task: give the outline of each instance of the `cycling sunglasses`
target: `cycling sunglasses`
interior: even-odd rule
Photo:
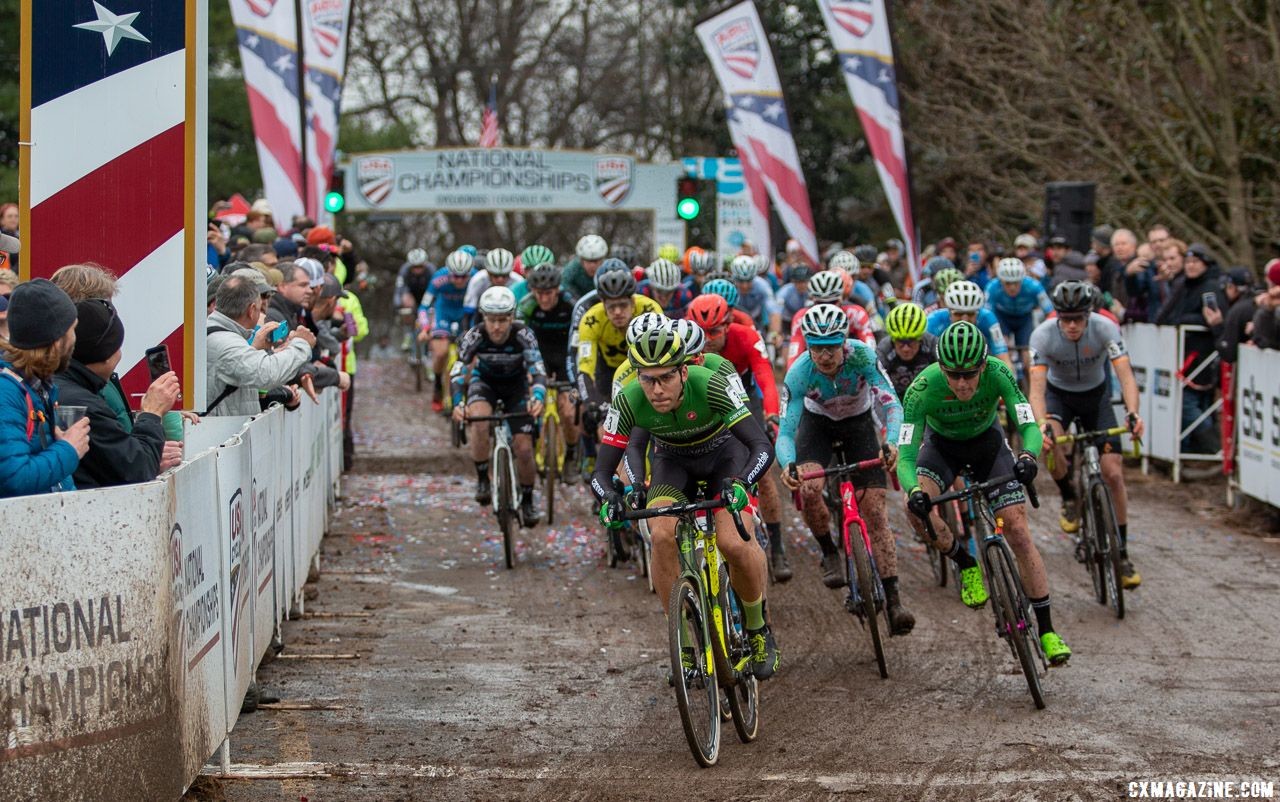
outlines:
[[[958,380],[967,380],[975,378],[982,370],[982,368],[975,368],[975,369],[964,371],[958,371],[943,369],[943,372],[947,377]]]
[[[1059,314],[1059,319],[1065,323],[1082,323],[1088,319],[1088,314],[1081,314],[1078,313],[1074,314]]]
[[[639,381],[643,384],[651,387],[669,384],[673,378],[678,376],[681,371],[682,367],[677,367],[667,372],[654,376],[641,373],[637,374]]]

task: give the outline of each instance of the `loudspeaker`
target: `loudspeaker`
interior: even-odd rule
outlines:
[[[1096,184],[1087,182],[1051,182],[1046,185],[1046,199],[1043,234],[1046,240],[1057,235],[1066,238],[1071,247],[1083,254],[1089,252],[1094,219]]]

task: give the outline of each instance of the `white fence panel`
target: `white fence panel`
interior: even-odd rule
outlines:
[[[1280,506],[1280,351],[1258,349],[1251,346],[1241,346],[1235,374],[1237,393],[1236,417],[1238,452],[1238,480],[1241,491],[1256,499]]]
[[[184,458],[189,460],[210,449],[218,447],[238,433],[250,418],[246,416],[211,416],[203,418],[199,424],[184,423]]]
[[[276,575],[278,524],[283,507],[279,494],[282,486],[278,476],[281,472],[277,463],[280,449],[283,407],[275,406],[252,421],[246,433],[251,455],[251,514],[253,538],[253,636],[252,655],[255,668],[271,642],[277,621],[277,579]]]
[[[217,466],[217,495],[219,506],[219,524],[224,545],[222,562],[224,595],[223,639],[225,643],[226,699],[228,728],[233,729],[240,711],[241,701],[252,679],[253,655],[252,639],[254,583],[253,536],[250,511],[251,479],[252,471],[250,447],[244,438],[237,436],[216,450]]]

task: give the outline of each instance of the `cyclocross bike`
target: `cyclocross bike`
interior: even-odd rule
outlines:
[[[677,517],[676,539],[681,575],[671,588],[668,605],[669,654],[672,681],[686,739],[696,761],[705,768],[714,765],[719,757],[722,690],[738,737],[744,744],[753,741],[759,733],[759,685],[750,668],[751,650],[746,633],[742,606],[728,579],[728,571],[717,548],[713,511],[726,505],[722,499],[693,501],[645,510],[621,511],[617,519],[637,521],[659,517]],[[751,539],[738,512],[732,514],[738,534],[745,541]]]
[[[562,473],[565,448],[558,405],[558,392],[573,390],[575,385],[571,382],[548,382],[543,412],[539,422],[539,445],[535,453],[538,472],[543,481],[548,526],[554,523],[556,486]],[[575,417],[579,417],[576,406]]]
[[[1071,444],[1074,469],[1073,484],[1082,509],[1081,525],[1076,535],[1076,559],[1085,564],[1090,573],[1095,597],[1099,604],[1109,605],[1119,620],[1125,616],[1119,532],[1112,496],[1101,472],[1099,442],[1109,437],[1130,433],[1129,426],[1118,426],[1102,430],[1065,434],[1054,438],[1057,444]],[[1140,440],[1133,438],[1135,448],[1140,448]]]
[[[509,570],[515,567],[515,538],[519,520],[518,515],[516,489],[519,485],[515,467],[512,445],[512,433],[508,422],[510,418],[522,417],[525,413],[505,413],[499,401],[495,414],[484,416],[466,416],[465,422],[490,421],[490,466],[492,493],[491,505],[503,537],[505,565]]]
[[[869,635],[881,678],[888,678],[887,667],[877,615],[883,612],[885,631],[891,631],[888,615],[885,593],[874,557],[866,524],[860,513],[852,475],[883,466],[882,457],[793,475],[802,480],[827,478],[824,498],[834,519],[840,519],[840,544],[845,556],[849,592],[845,601],[845,609],[854,615]]]
[[[405,307],[399,307],[397,311],[400,324],[403,329],[408,340],[409,346],[406,350],[406,359],[414,382],[415,392],[422,392],[427,376],[427,363],[424,344],[417,339],[418,330],[415,310]]]
[[[1043,709],[1045,704],[1041,678],[1048,668],[1035,628],[1034,615],[1013,555],[1003,535],[1004,522],[991,511],[985,496],[986,491],[1017,480],[1013,473],[972,484],[972,477],[967,467],[964,472],[965,486],[961,489],[938,495],[931,500],[931,505],[944,504],[954,499],[963,500],[975,505],[979,513],[975,521],[974,539],[979,545],[978,554],[989,593],[998,636],[1005,640],[1024,675],[1036,708]],[[1031,484],[1023,486],[1033,507],[1039,507],[1038,496]],[[930,516],[926,514],[924,521],[929,537],[936,542],[937,537]]]

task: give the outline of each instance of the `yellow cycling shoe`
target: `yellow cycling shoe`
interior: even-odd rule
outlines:
[[[1121,587],[1127,590],[1136,588],[1141,585],[1141,576],[1134,568],[1131,562],[1127,557],[1121,560],[1120,570],[1121,576]]]
[[[1074,502],[1064,502],[1060,514],[1060,526],[1063,532],[1070,534],[1077,532],[1080,527],[1080,518],[1078,510],[1078,505]]]

